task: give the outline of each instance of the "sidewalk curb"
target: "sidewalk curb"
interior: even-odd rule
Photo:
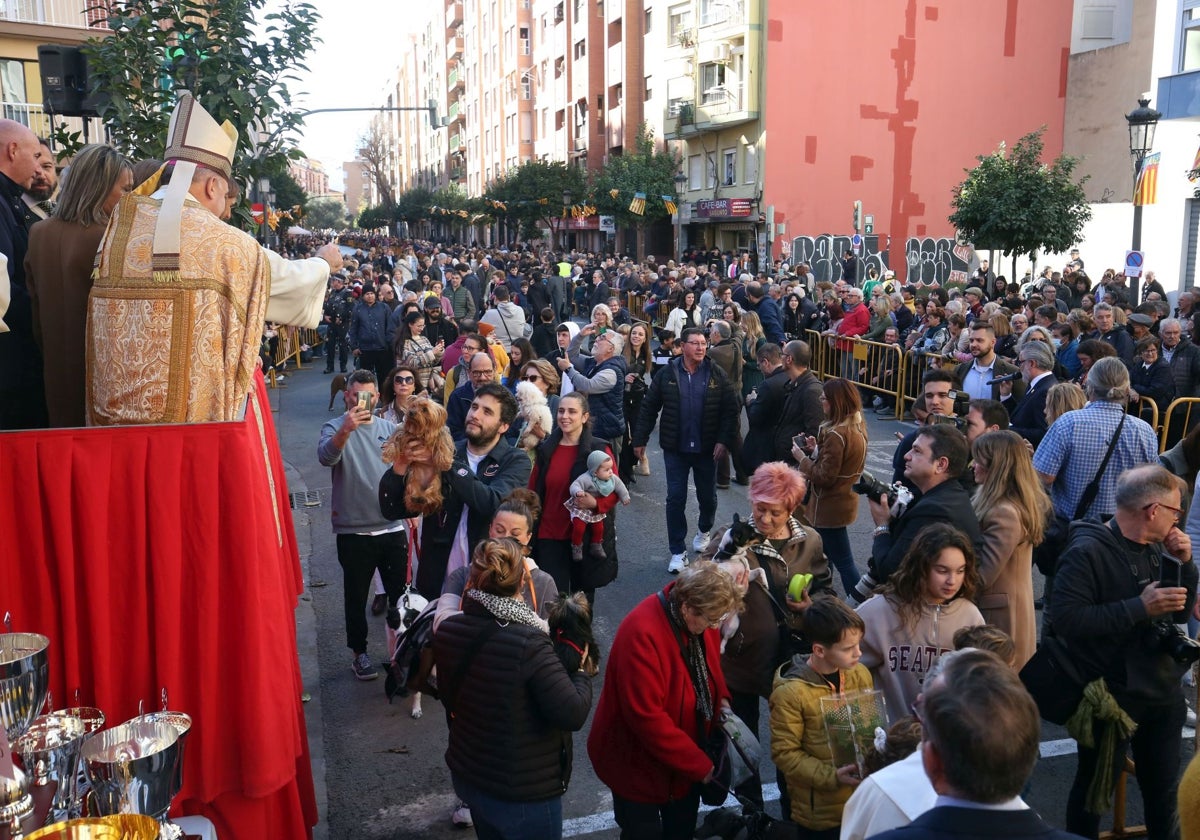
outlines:
[[[311,593],[308,588],[311,577],[312,548],[310,534],[310,516],[306,509],[302,507],[292,511],[302,575],[305,588],[299,599],[295,613],[297,645],[304,690],[312,697],[304,706],[306,725],[318,819],[312,835],[313,840],[328,840],[328,797],[322,720],[320,663],[318,654],[317,621]],[[289,493],[301,493],[307,491],[307,485],[300,473],[292,464],[284,460],[285,476]]]

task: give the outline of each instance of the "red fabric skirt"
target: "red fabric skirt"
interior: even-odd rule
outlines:
[[[193,725],[186,747],[183,789],[175,799],[173,813],[202,814],[214,822],[221,838],[309,837],[317,816],[302,705],[294,610],[303,585],[282,463],[265,387],[260,374],[243,422],[69,429],[0,433],[0,613],[11,610],[14,630],[49,636],[50,685],[56,708],[82,703],[102,708],[110,726],[159,707],[166,688],[169,708],[192,715]]]

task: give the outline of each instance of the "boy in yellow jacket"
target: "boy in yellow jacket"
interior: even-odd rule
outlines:
[[[874,688],[869,670],[860,663],[860,645],[865,629],[861,616],[835,597],[818,597],[804,615],[804,634],[814,649],[810,656],[797,655],[778,670],[769,699],[772,759],[785,778],[792,820],[801,827],[800,837],[838,839],[843,807],[860,780],[857,764],[834,767],[821,707],[821,698]]]

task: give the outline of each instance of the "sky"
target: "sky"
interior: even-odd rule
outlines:
[[[383,91],[399,62],[399,50],[406,40],[406,29],[419,15],[406,15],[406,10],[416,11],[422,5],[421,0],[309,0],[322,15],[317,31],[322,39],[308,59],[309,72],[291,86],[298,107],[310,109],[334,107],[371,107],[383,104]],[[354,157],[358,143],[373,115],[363,112],[312,115],[306,119],[298,144],[308,157],[320,160],[325,166],[331,189],[342,190],[342,163]]]

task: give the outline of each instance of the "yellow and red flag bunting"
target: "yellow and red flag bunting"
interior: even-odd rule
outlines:
[[[674,215],[677,211],[677,206],[672,196],[668,195],[662,195],[660,197],[668,214]]]
[[[1149,205],[1156,203],[1157,181],[1158,168],[1160,159],[1160,152],[1147,156],[1144,160],[1135,182],[1133,201],[1135,206]]]
[[[619,196],[620,190],[615,188],[609,190],[610,197],[615,200]]]
[[[635,193],[629,207],[630,212],[637,215],[643,215],[645,211],[646,199],[646,193],[640,191]]]

